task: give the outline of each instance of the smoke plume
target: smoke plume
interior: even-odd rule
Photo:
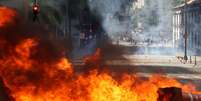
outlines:
[[[141,0],[141,3],[140,0],[89,0],[89,5],[92,11],[96,13],[101,16],[102,20],[102,25],[104,29],[108,34],[111,37],[116,35],[120,33],[126,33],[126,32],[134,34],[138,34],[136,40],[140,38],[144,40],[151,38],[155,41],[158,41],[164,39],[163,37],[168,38],[166,37],[171,38],[171,29],[172,17],[171,19],[172,13],[172,9],[171,11],[172,5],[172,0]],[[138,29],[142,29],[143,31],[142,32]]]

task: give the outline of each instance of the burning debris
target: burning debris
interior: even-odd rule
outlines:
[[[158,90],[159,98],[158,96],[158,101],[199,101],[201,100],[201,96],[200,92],[199,94],[194,93],[196,94],[182,92],[182,89],[181,88],[171,87],[169,88],[161,88]]]
[[[6,40],[1,43],[0,49],[1,53],[0,58],[0,75],[2,78],[2,82],[3,88],[7,89],[0,90],[0,94],[6,95],[7,97],[11,96],[12,99],[7,101],[157,101],[158,97],[159,97],[157,92],[159,88],[172,87],[177,87],[181,88],[183,92],[198,93],[193,85],[184,85],[178,82],[177,80],[159,75],[154,75],[147,79],[142,79],[136,75],[122,74],[120,78],[107,72],[99,71],[96,69],[89,70],[89,73],[75,73],[73,65],[69,61],[65,56],[55,57],[51,54],[45,56],[45,58],[37,58],[42,56],[41,52],[48,54],[50,50],[43,50],[46,52],[39,51],[46,46],[41,47],[40,39],[35,37],[23,38],[17,42],[13,45],[7,44],[11,42],[4,38],[4,34],[0,33],[1,39]],[[86,58],[86,63],[89,67],[99,65],[100,57],[100,50],[98,49],[96,53],[90,57]],[[0,16],[10,16],[1,12],[6,12],[7,10],[15,13],[12,9],[2,7],[4,9],[0,8]],[[6,21],[1,21],[5,19],[0,19],[1,26],[5,26],[6,23],[13,19],[9,17]],[[48,59],[53,57],[54,58],[44,62],[44,59]],[[4,47],[7,47],[5,51]]]

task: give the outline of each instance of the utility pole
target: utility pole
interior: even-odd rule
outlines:
[[[185,0],[184,13],[184,20],[185,24],[184,22],[184,28],[185,32],[184,32],[185,46],[184,59],[186,62],[188,60],[187,53],[187,43],[188,39],[187,28],[188,25],[187,20],[187,0]]]

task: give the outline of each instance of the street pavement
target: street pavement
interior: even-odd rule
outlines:
[[[108,59],[103,59],[104,62],[101,62],[105,65],[103,66],[113,72],[118,73],[127,73],[136,74],[143,77],[149,77],[154,74],[159,74],[164,75],[168,77],[177,79],[184,83],[191,82],[196,85],[197,85],[200,90],[201,88],[201,57],[197,57],[196,60],[196,66],[193,59],[191,61],[193,62],[188,61],[185,63],[183,62],[175,56],[166,56],[146,55],[124,55],[124,58],[120,59],[121,58],[116,59],[112,58],[113,59],[106,58]],[[79,69],[77,70],[82,70],[82,67],[84,64],[82,60],[83,59],[77,59],[73,61],[72,61],[75,67]]]
[[[120,58],[109,58],[109,57],[101,59],[104,61],[104,64],[111,65],[149,65],[166,66],[179,66],[183,67],[196,68],[196,69],[201,68],[201,57],[198,57],[197,55],[196,59],[193,57],[187,61],[186,61],[181,58],[179,58],[176,56],[160,55],[162,56],[154,55],[122,55],[122,57]],[[83,65],[83,60],[82,58],[78,58],[73,60],[72,61],[74,65]]]

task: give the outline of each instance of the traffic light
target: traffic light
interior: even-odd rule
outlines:
[[[40,7],[37,1],[38,0],[35,0],[35,1],[32,7],[33,17],[33,21],[39,20],[38,19],[38,15],[40,12]]]
[[[39,13],[39,5],[33,5],[33,12],[35,13]]]

